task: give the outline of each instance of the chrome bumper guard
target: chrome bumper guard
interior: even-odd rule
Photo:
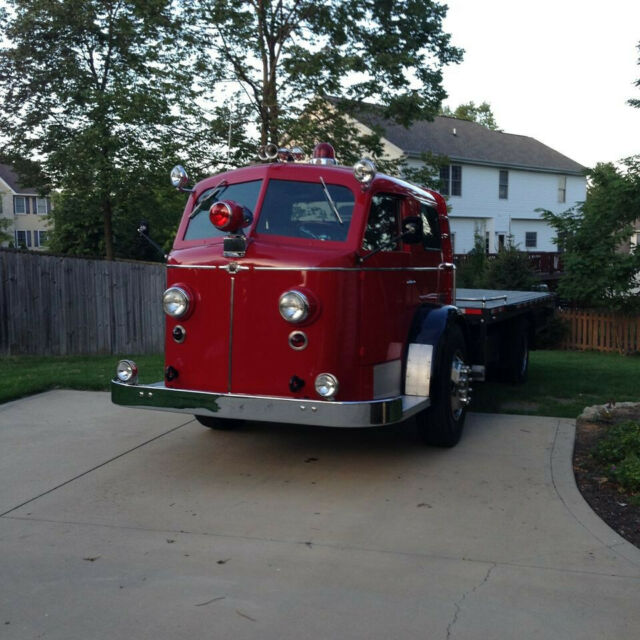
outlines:
[[[222,394],[168,388],[161,382],[146,385],[138,384],[132,385],[112,380],[111,385],[112,403],[125,406],[224,418],[337,427],[358,427],[379,426],[400,422],[428,407],[430,403],[428,397],[416,396],[403,396],[363,402],[315,401],[277,397]]]

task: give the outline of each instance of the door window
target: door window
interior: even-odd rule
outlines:
[[[377,194],[372,197],[368,220],[362,244],[362,250],[369,251],[380,249],[387,251],[399,251],[399,240],[391,241],[400,235],[400,221],[402,198],[388,194]]]

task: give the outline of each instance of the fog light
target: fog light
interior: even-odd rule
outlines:
[[[317,393],[324,398],[332,398],[337,394],[339,386],[337,378],[333,375],[329,373],[322,373],[317,376],[315,382],[315,388]]]
[[[138,379],[138,369],[136,364],[130,360],[122,360],[118,362],[116,373],[117,380],[127,384],[136,384]]]

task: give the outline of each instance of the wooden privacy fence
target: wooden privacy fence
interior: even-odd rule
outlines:
[[[153,353],[163,351],[164,325],[161,298],[165,283],[165,265],[133,262],[116,262],[44,255],[33,252],[0,250],[0,356],[15,355],[68,355]]]
[[[640,352],[640,315],[631,316],[607,312],[599,310],[571,309],[564,309],[559,311],[559,316],[567,325],[569,329],[568,335],[561,345],[563,349],[588,350],[594,350],[604,352],[617,352],[625,354]]]

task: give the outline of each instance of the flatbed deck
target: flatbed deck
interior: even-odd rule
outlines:
[[[487,321],[493,321],[514,316],[527,309],[554,307],[554,295],[547,292],[519,291],[478,289],[468,289],[462,288],[457,290],[456,304],[471,321],[474,317]]]

